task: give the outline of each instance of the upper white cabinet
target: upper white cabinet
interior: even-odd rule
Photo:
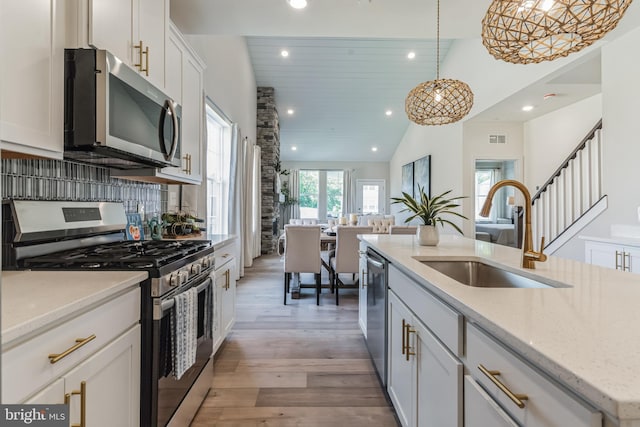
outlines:
[[[89,0],[87,15],[88,21],[86,39],[80,31],[77,43],[78,47],[86,45],[108,50],[145,76],[155,85],[160,88],[164,88],[165,41],[166,41],[169,18],[169,0]],[[81,9],[78,13],[80,28],[84,28],[84,13]]]
[[[15,0],[2,3],[0,15],[0,54],[2,58],[0,68],[0,130],[1,148],[4,157],[13,153],[61,159],[63,151],[63,112],[64,108],[63,89],[65,26],[64,1],[56,0],[45,1],[39,0]]]
[[[174,184],[198,184],[202,182],[204,138],[204,89],[203,76],[205,66],[203,62],[186,42],[177,28],[171,23],[169,27],[166,48],[165,79],[163,86],[167,94],[182,105],[181,130],[181,166],[154,169],[113,171],[112,176],[134,180]]]
[[[162,169],[162,173],[185,183],[199,184],[202,180],[203,165],[202,161],[204,125],[204,97],[203,80],[204,64],[186,42],[174,25],[170,24],[167,46],[166,77],[166,89],[169,95],[175,98],[182,105],[181,162],[181,167],[166,168]]]
[[[629,272],[640,273],[640,247],[620,243],[585,240],[585,260],[587,263]]]

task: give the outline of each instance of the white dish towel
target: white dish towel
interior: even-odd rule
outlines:
[[[173,369],[174,377],[179,380],[186,371],[195,363],[197,346],[197,308],[198,294],[196,288],[192,288],[174,297],[173,328],[174,337],[173,342]]]

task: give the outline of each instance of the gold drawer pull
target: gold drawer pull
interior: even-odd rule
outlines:
[[[362,272],[363,279],[362,282],[362,289],[364,289],[365,288],[367,279],[366,278],[368,274],[368,272],[367,271],[363,269]]]
[[[415,352],[411,350],[410,341],[410,334],[416,332],[416,330],[411,328],[411,325],[407,323],[406,326],[406,354],[405,352],[406,357],[406,361],[409,361],[409,357],[412,355],[416,355],[416,353]]]
[[[524,408],[525,406],[523,400],[528,400],[528,396],[523,394],[515,394],[508,389],[502,382],[494,377],[500,375],[500,371],[491,370],[487,370],[482,364],[478,365],[478,369],[512,401],[515,404],[520,408]]]
[[[86,338],[80,338],[75,340],[76,344],[63,352],[58,354],[49,354],[48,357],[50,359],[50,363],[52,364],[56,363],[81,347],[85,345],[96,338],[96,334],[92,334],[92,335]]]
[[[64,403],[69,406],[71,402],[71,396],[80,394],[81,401],[80,424],[71,424],[70,427],[86,427],[86,381],[82,381],[80,390],[74,390],[69,393],[65,394]]]

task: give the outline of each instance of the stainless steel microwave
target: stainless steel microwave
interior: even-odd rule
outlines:
[[[69,159],[119,169],[138,169],[146,167],[180,166],[181,120],[181,106],[108,51],[92,49],[65,49],[65,71],[64,156]]]

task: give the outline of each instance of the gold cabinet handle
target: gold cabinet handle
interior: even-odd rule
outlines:
[[[226,270],[225,273],[225,278],[226,282],[225,285],[225,289],[228,290],[230,286],[230,270]]]
[[[362,289],[364,289],[366,285],[366,283],[367,271],[363,269],[362,272],[363,279],[362,282],[362,286],[361,284]]]
[[[144,53],[145,57],[145,68],[140,70],[145,72],[145,76],[148,76],[149,74],[149,46],[146,46]]]
[[[623,255],[622,264],[623,271],[627,271],[630,272],[631,262],[630,253],[626,252],[623,251]]]
[[[80,420],[80,424],[71,424],[70,427],[86,427],[86,399],[87,395],[86,388],[86,381],[82,381],[80,385],[80,390],[74,390],[69,393],[65,394],[64,401],[65,405],[70,405],[71,401],[71,396],[80,394],[81,403]]]
[[[230,254],[228,253],[224,253],[226,254],[222,255],[222,258],[226,258],[230,256]]]
[[[615,254],[615,269],[619,270],[623,269],[623,264],[622,266],[623,260],[623,252],[616,251]]]
[[[140,72],[144,71],[143,70],[142,66],[143,56],[143,44],[141,40],[140,39],[139,44],[133,46],[134,49],[138,49],[138,63],[134,64],[135,67],[138,67]]]
[[[95,333],[86,338],[79,338],[74,341],[77,343],[63,352],[58,354],[49,354],[48,357],[50,360],[50,364],[54,364],[70,354],[88,343],[96,338]]]
[[[404,356],[406,349],[406,337],[405,330],[407,325],[404,319],[402,319],[402,353]]]
[[[411,350],[410,341],[410,335],[411,333],[415,333],[416,331],[415,329],[411,328],[410,324],[406,324],[406,354],[405,352],[406,357],[406,361],[409,361],[410,356],[417,354],[415,352]]]
[[[487,370],[482,364],[478,365],[478,369],[495,385],[515,404],[521,409],[525,407],[523,400],[528,400],[528,396],[523,394],[515,394],[504,385],[501,381],[496,378],[496,376],[500,375],[500,371],[491,370]]]
[[[189,154],[184,154],[186,155],[182,157],[185,161],[185,169],[182,171],[189,175],[193,174],[192,173],[191,160],[191,155]]]

